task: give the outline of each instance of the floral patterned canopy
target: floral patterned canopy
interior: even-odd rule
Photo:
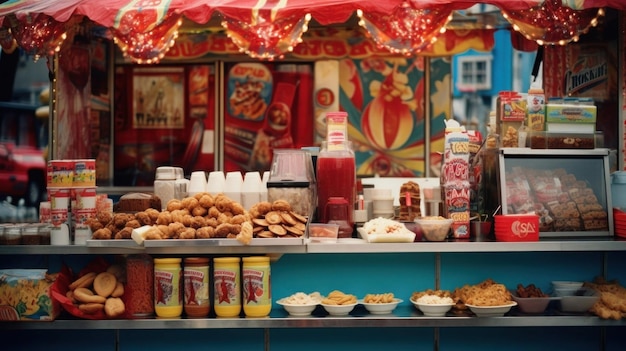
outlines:
[[[360,25],[367,30],[377,44],[395,53],[415,54],[432,44],[444,30],[454,11],[467,9],[478,3],[493,5],[499,8],[515,30],[540,44],[561,44],[574,40],[594,23],[604,7],[626,9],[625,0],[384,0],[158,0],[57,0],[51,1],[29,0],[9,0],[0,4],[0,43],[5,51],[18,45],[38,56],[54,54],[72,26],[86,18],[97,25],[108,28],[117,44],[127,56],[140,63],[150,63],[158,61],[174,43],[184,19],[201,25],[209,23],[212,18],[219,17],[223,28],[240,50],[253,57],[272,59],[289,52],[302,41],[301,37],[307,30],[309,21],[314,20],[321,25],[341,24],[358,14]],[[553,30],[546,30],[546,26],[551,24],[557,27]]]

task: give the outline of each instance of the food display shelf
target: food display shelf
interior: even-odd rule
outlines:
[[[393,314],[385,315],[370,315],[363,309],[356,309],[348,316],[333,317],[322,313],[315,313],[311,316],[305,317],[295,317],[289,316],[281,309],[274,309],[268,318],[246,318],[156,319],[114,320],[57,320],[50,322],[35,321],[31,322],[22,321],[18,323],[0,323],[0,329],[61,329],[65,330],[80,329],[117,329],[121,330],[138,329],[218,329],[241,328],[361,328],[376,327],[427,327],[431,328],[440,327],[562,327],[593,327],[626,326],[626,322],[611,320],[604,320],[592,315],[533,315],[521,316],[515,315],[500,317],[455,316],[450,314],[444,317],[425,317],[412,306],[400,305]]]
[[[141,246],[130,240],[101,241],[88,246],[72,245],[59,246],[53,245],[8,245],[0,246],[0,255],[18,255],[29,254],[34,255],[75,254],[128,254],[144,252],[154,254],[184,253],[192,254],[199,253],[210,254],[303,253],[368,253],[433,252],[532,252],[585,251],[626,251],[626,239],[614,238],[601,238],[595,237],[587,239],[578,238],[572,239],[544,239],[534,242],[455,241],[443,242],[385,243],[369,243],[361,239],[354,239],[340,240],[334,244],[293,242],[288,243],[282,239],[264,239],[263,244],[243,245],[232,239],[224,239],[219,243],[209,240],[160,240],[145,246]]]

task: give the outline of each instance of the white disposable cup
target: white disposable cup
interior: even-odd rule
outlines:
[[[363,191],[364,201],[372,201],[374,197],[375,189],[376,188],[365,188],[364,186]]]
[[[193,171],[190,176],[189,185],[187,190],[188,196],[192,196],[198,193],[206,192],[207,188],[207,182],[206,173],[203,171]]]
[[[243,177],[241,172],[237,171],[233,171],[226,174],[225,184],[223,193],[231,199],[236,202],[241,203],[241,194],[243,182]]]
[[[393,202],[394,204],[394,198],[377,198],[373,200],[373,212],[376,213],[393,213],[394,211]]]
[[[244,178],[242,186],[241,195],[241,199],[243,207],[247,210],[249,210],[256,204],[261,201],[261,193],[263,189],[263,184],[260,172],[256,172],[246,172]]]
[[[224,192],[225,186],[225,176],[224,172],[220,171],[210,171],[207,184],[207,192],[213,195],[216,195]]]
[[[385,200],[391,198],[393,199],[393,197],[391,189],[387,189],[379,188],[381,189],[375,188],[374,189],[372,195],[372,200],[385,199]]]

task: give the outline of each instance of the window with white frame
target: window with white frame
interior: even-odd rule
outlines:
[[[491,79],[491,70],[492,55],[470,55],[458,57],[458,62],[457,87],[462,91],[468,91],[487,90],[491,89],[492,84]]]

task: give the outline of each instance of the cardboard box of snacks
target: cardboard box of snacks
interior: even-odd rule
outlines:
[[[36,320],[43,321],[52,321],[57,317],[60,311],[60,306],[51,296],[51,289],[55,281],[56,275],[49,275],[45,269],[5,269],[0,271],[0,321]]]

